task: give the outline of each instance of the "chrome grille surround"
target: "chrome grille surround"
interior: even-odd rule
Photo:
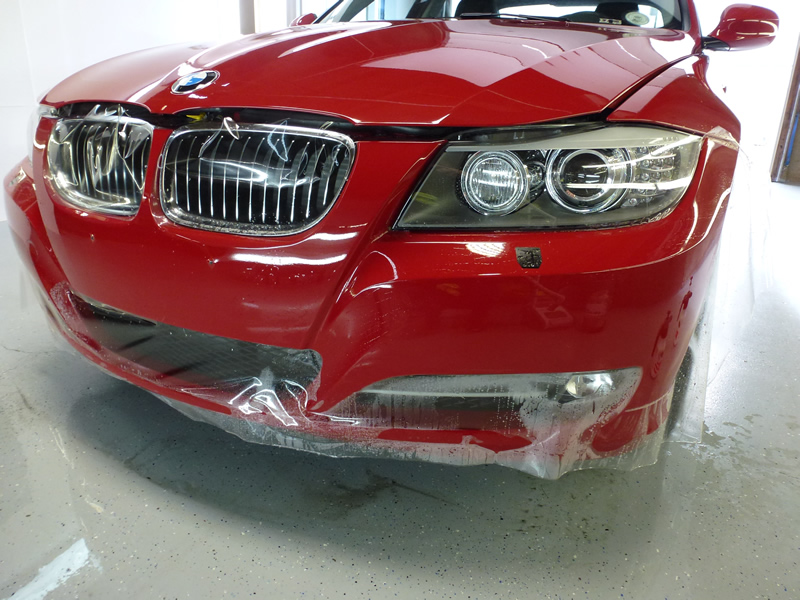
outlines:
[[[179,224],[199,229],[255,236],[287,235],[306,230],[320,221],[328,212],[339,196],[350,173],[355,155],[355,142],[345,135],[329,131],[281,125],[238,125],[229,118],[219,125],[199,124],[180,128],[171,135],[164,149],[161,174],[161,204],[166,216]]]
[[[151,145],[153,126],[144,121],[126,116],[123,110],[117,107],[103,109],[99,107],[85,117],[60,119],[55,123],[49,139],[47,153],[49,178],[55,190],[64,201],[78,208],[103,213],[130,216],[137,212],[142,200]]]

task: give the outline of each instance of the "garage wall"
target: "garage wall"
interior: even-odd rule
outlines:
[[[0,107],[4,115],[5,130],[0,138],[0,175],[4,176],[26,152],[28,120],[39,96],[70,73],[106,58],[134,50],[168,43],[222,39],[233,37],[239,34],[239,0],[194,0],[190,1],[137,0],[135,12],[130,9],[131,4],[93,0],[0,0],[0,71],[3,75],[3,84],[0,88]],[[743,120],[745,146],[754,163],[768,171],[785,99],[800,29],[800,6],[793,0],[761,0],[761,4],[777,10],[782,18],[781,34],[775,44],[768,49],[741,53],[714,53],[712,74],[720,86],[727,86],[726,100]],[[260,1],[259,26],[260,30],[282,27],[289,13],[317,9],[322,0],[304,0],[303,5],[288,9],[276,0]],[[701,19],[706,33],[714,27],[727,0],[699,0]],[[0,222],[6,218],[4,206],[0,202]]]

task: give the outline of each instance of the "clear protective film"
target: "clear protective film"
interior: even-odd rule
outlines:
[[[66,284],[57,284],[44,300],[54,328],[71,342],[71,348],[116,377],[142,387],[194,420],[210,423],[249,442],[285,447],[333,457],[370,457],[428,461],[460,466],[496,464],[520,470],[538,477],[554,479],[570,471],[598,467],[628,470],[655,462],[666,430],[665,420],[672,392],[643,409],[627,409],[643,375],[638,367],[607,372],[501,376],[454,376],[397,378],[368,387],[337,404],[332,410],[316,413],[318,382],[324,366],[314,350],[291,350],[221,338],[142,319],[73,294]],[[634,441],[617,451],[603,453],[592,449],[596,435],[617,417],[624,417]],[[496,403],[495,413],[481,412],[481,405]],[[491,415],[486,429],[479,428],[487,413]]]
[[[702,442],[706,388],[713,381],[730,351],[750,320],[757,297],[771,285],[768,213],[757,205],[768,192],[769,180],[765,170],[759,177],[760,170],[754,165],[747,149],[741,146],[729,132],[718,128],[706,134],[707,141],[738,151],[738,161],[726,208],[725,223],[719,244],[713,276],[703,310],[676,380],[674,397],[667,429],[667,442],[698,443]]]
[[[667,431],[671,441],[699,441],[711,345],[713,291],[709,295],[674,387],[648,402],[631,403],[644,377],[640,366],[605,371],[503,375],[449,375],[401,377],[375,382],[333,404],[318,394],[326,371],[322,356],[313,349],[289,349],[226,338],[148,320],[76,294],[65,280],[47,289],[45,304],[56,328],[84,356],[114,376],[140,386],[195,420],[211,423],[250,442],[279,446],[335,457],[367,457],[421,460],[454,465],[496,464],[553,480],[571,471],[593,468],[631,469],[655,463]],[[707,136],[708,143],[735,144],[728,135]],[[608,444],[610,428],[623,443]]]
[[[737,146],[739,157],[727,209],[725,225],[719,247],[719,260],[716,277],[715,310],[713,317],[713,342],[710,349],[709,380],[713,380],[736,341],[750,320],[756,300],[762,293],[771,287],[773,281],[770,242],[770,218],[764,204],[770,193],[770,181],[767,166],[758,164],[754,158],[759,150],[752,145]],[[717,136],[718,143],[724,143],[724,137]],[[732,139],[728,143],[736,144]]]
[[[49,140],[47,158],[49,175],[53,186],[64,200],[78,208],[118,215],[132,215],[136,213],[140,204],[145,182],[153,128],[148,122],[131,117],[123,107],[96,105],[86,114],[76,118],[61,118],[56,121]],[[42,116],[57,117],[57,111]]]

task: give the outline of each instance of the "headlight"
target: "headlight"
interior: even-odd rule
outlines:
[[[469,141],[458,140],[450,143],[404,209],[395,226],[400,229],[436,228],[443,229],[513,229],[596,228],[635,224],[663,217],[675,206],[691,183],[698,160],[702,137],[660,128],[621,125],[601,127],[574,126],[548,127],[475,136]]]

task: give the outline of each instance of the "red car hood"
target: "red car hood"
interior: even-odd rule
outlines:
[[[82,101],[139,103],[157,114],[216,107],[280,108],[338,116],[360,124],[465,126],[477,127],[523,124],[597,113],[615,103],[640,82],[694,51],[695,39],[683,32],[557,23],[536,23],[505,20],[451,20],[334,24],[292,28],[273,33],[256,35],[218,46],[172,46],[138,52],[100,63],[76,74],[54,88],[45,99],[53,105]],[[202,69],[218,70],[220,78],[209,87],[187,95],[175,95],[169,88],[181,76]]]

